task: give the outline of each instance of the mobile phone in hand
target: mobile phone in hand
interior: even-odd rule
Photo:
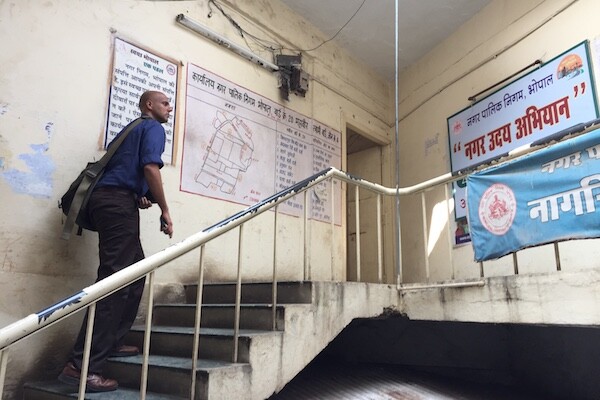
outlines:
[[[166,230],[168,226],[168,225],[165,219],[161,216],[160,217],[160,231],[162,232]]]

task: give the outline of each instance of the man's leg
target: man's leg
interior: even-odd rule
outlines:
[[[99,233],[99,246],[100,264],[97,282],[130,265],[137,260],[141,251],[141,245],[139,239],[139,213],[135,199],[132,193],[118,189],[108,190],[95,190],[89,202],[91,216]],[[110,355],[118,339],[117,335],[130,294],[129,286],[113,294],[97,303],[89,368],[90,372],[100,374],[105,361]],[[85,334],[86,318],[74,347],[71,360],[77,368],[81,368]]]

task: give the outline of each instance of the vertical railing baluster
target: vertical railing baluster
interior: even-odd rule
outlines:
[[[3,393],[4,385],[6,374],[9,349],[8,347],[1,350],[0,351],[0,399],[4,398],[3,397]]]
[[[557,271],[561,271],[561,263],[560,259],[559,246],[558,242],[554,242],[554,252],[555,256],[556,268]]]
[[[480,277],[483,278],[484,278],[484,266],[482,261],[479,262],[480,270]]]
[[[424,251],[425,260],[426,278],[426,282],[430,282],[430,273],[428,241],[428,229],[427,222],[426,205],[425,192],[421,192],[422,213],[423,229]]]
[[[356,258],[357,278],[357,282],[361,282],[361,247],[360,242],[361,244],[360,235],[360,204],[359,191],[359,187],[357,184],[355,187],[355,208],[356,230]]]
[[[236,288],[235,311],[234,334],[234,342],[233,361],[231,362],[238,363],[238,348],[239,328],[240,318],[241,296],[241,275],[242,254],[243,230],[244,224],[239,225],[238,253],[238,260],[237,262],[238,266]]]
[[[148,293],[148,308],[146,316],[146,322],[143,347],[143,352],[142,369],[140,387],[140,399],[145,400],[146,396],[148,376],[148,363],[150,344],[153,312],[154,294],[154,280],[155,272],[153,271],[148,274],[149,295]]]
[[[91,350],[92,339],[94,322],[96,310],[96,303],[94,302],[89,306],[87,318],[86,334],[84,344],[84,350],[81,369],[81,375],[78,396],[78,400],[84,400],[86,388],[88,371],[89,367],[89,362]]]
[[[334,241],[335,235],[335,183],[333,178],[331,178],[331,195],[330,199],[331,207],[331,244],[330,248],[331,262],[331,281],[335,281],[334,261],[335,263],[335,239]]]
[[[513,262],[513,266],[514,274],[517,275],[519,274],[519,269],[517,256],[517,252],[513,252],[512,255]]]
[[[455,270],[453,260],[453,245],[454,245],[452,241],[453,233],[450,226],[451,217],[451,212],[448,207],[450,203],[449,184],[444,184],[445,200],[445,208],[444,213],[448,215],[447,224],[448,251],[448,258],[451,268],[451,279],[454,280],[455,278]]]
[[[303,281],[309,280],[308,264],[308,214],[309,210],[308,193],[307,189],[304,193],[304,241],[303,252],[304,274]]]
[[[277,262],[276,258],[277,252],[277,235],[278,223],[277,225],[278,217],[278,204],[274,210],[274,227],[273,250],[273,267],[272,290],[272,330],[275,331],[277,327],[276,323],[277,319],[277,315],[276,311],[277,307]]]
[[[202,301],[203,291],[204,269],[204,251],[205,245],[200,245],[199,270],[198,283],[196,301],[195,317],[193,346],[191,379],[190,396],[191,400],[195,400],[195,394],[196,386],[199,351],[200,334]]]
[[[383,276],[383,272],[382,241],[382,234],[381,211],[381,206],[382,198],[380,192],[377,195],[377,246],[378,268],[378,282],[382,284]]]

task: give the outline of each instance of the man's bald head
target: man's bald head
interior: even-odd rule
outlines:
[[[164,95],[164,94],[158,91],[145,91],[141,96],[139,102],[139,107],[142,112],[143,112],[147,110],[148,102],[152,102],[156,100],[159,95]]]
[[[173,108],[170,106],[168,98],[164,93],[157,91],[146,91],[140,96],[139,107],[141,112],[155,119],[161,123],[166,123]]]

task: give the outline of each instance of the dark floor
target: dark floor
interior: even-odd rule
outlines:
[[[438,375],[415,371],[404,367],[376,364],[351,364],[323,359],[317,359],[304,370],[278,394],[271,397],[272,400],[413,400],[549,400],[547,396],[538,396],[516,388],[507,387],[496,384],[485,384],[442,377]]]

